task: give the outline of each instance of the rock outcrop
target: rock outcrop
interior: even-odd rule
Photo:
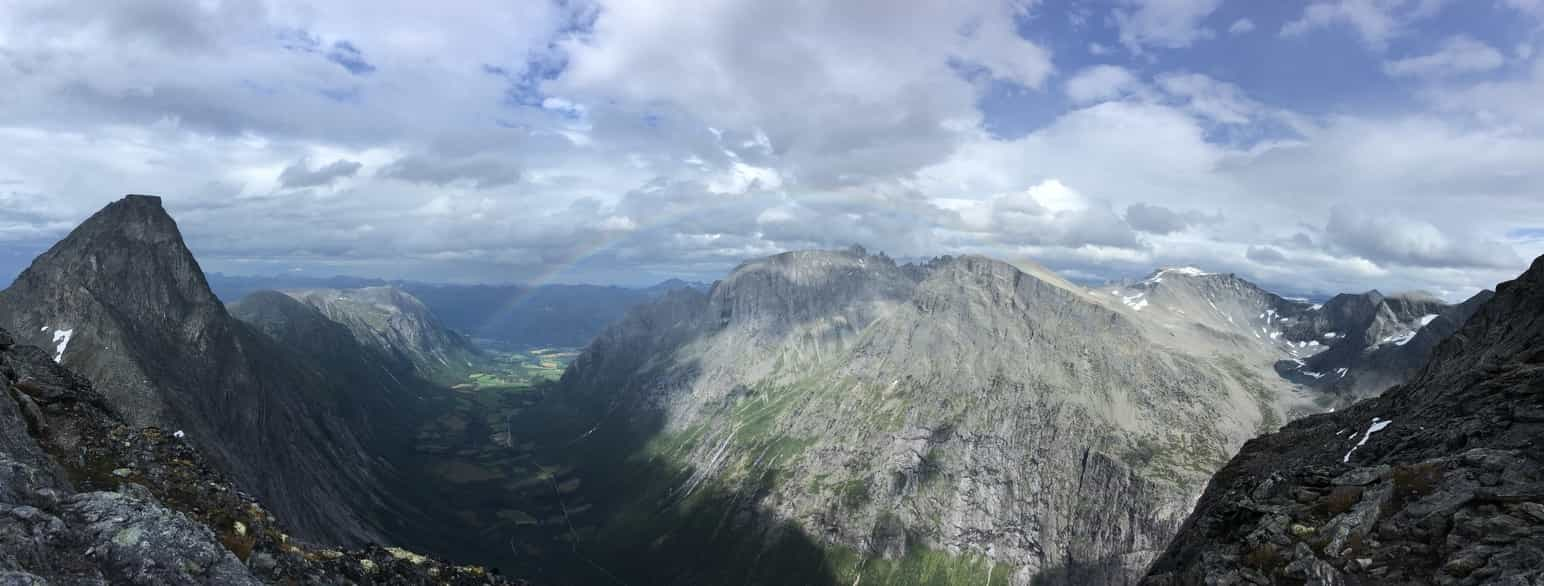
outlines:
[[[1544,257],[1517,279],[1497,286],[1496,293],[1458,331],[1437,345],[1429,362],[1408,382],[1343,411],[1300,419],[1278,432],[1248,442],[1237,456],[1215,476],[1182,530],[1152,569],[1144,584],[1535,584],[1544,579],[1544,413]]]
[[[17,346],[7,331],[0,329],[0,508],[0,581],[9,584],[325,584],[402,583],[473,584],[508,583],[480,567],[451,565],[400,549],[375,546],[351,551],[320,547],[289,536],[277,518],[208,465],[183,432],[129,426],[114,414],[108,400],[84,380],[55,363],[51,354],[33,346]]]
[[[129,196],[107,206],[34,261],[0,297],[0,327],[9,328],[20,342],[50,349],[50,357],[102,388],[108,404],[131,425],[183,432],[217,466],[278,511],[303,536],[348,544],[382,540],[374,511],[391,498],[385,493],[391,477],[372,450],[371,438],[399,436],[402,432],[372,425],[385,418],[360,416],[382,400],[380,390],[346,384],[317,370],[308,359],[232,316],[213,294],[175,224],[155,196]]]

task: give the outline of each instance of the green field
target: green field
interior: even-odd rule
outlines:
[[[471,373],[467,381],[454,387],[458,390],[489,391],[523,391],[543,382],[558,380],[567,366],[579,353],[579,349],[558,347],[518,349],[487,349],[488,354],[492,357],[479,371]]]

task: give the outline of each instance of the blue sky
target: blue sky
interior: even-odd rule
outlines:
[[[904,258],[969,253],[1037,261],[1081,281],[1141,275],[1160,265],[1188,264],[1240,274],[1288,293],[1424,289],[1455,299],[1514,275],[1544,248],[1544,115],[1533,105],[1544,92],[1544,2],[1537,0],[1105,0],[996,0],[767,3],[750,0],[480,1],[467,3],[136,0],[93,6],[22,0],[0,8],[0,136],[13,150],[0,165],[0,278],[12,274],[81,219],[126,192],[161,193],[206,268],[231,273],[341,274],[448,281],[649,283],[670,276],[710,280],[746,258],[799,248],[863,245]]]

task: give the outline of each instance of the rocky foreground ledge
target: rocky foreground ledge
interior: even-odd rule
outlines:
[[[0,584],[263,584],[521,584],[476,566],[456,566],[397,548],[375,546],[349,551],[326,548],[289,538],[278,519],[210,467],[176,430],[127,427],[88,383],[60,366],[41,348],[16,345],[8,332],[0,330],[0,440]]]

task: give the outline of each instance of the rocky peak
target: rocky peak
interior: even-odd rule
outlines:
[[[363,425],[361,417],[345,418],[341,412],[375,391],[338,383],[298,353],[232,317],[211,291],[201,269],[157,197],[130,196],[104,207],[36,260],[0,298],[0,326],[18,334],[22,343],[51,349],[55,359],[102,389],[110,406],[130,425],[185,431],[210,460],[286,515],[300,534],[351,543],[379,537],[379,528],[353,508],[383,501],[386,474],[359,438],[392,433]]]
[[[130,195],[107,206],[89,218],[62,240],[38,258],[17,279],[12,291],[39,291],[84,290],[112,304],[116,310],[151,316],[168,321],[183,321],[199,313],[221,313],[220,304],[211,291],[198,264],[186,246],[176,224],[163,208],[159,196]]]

